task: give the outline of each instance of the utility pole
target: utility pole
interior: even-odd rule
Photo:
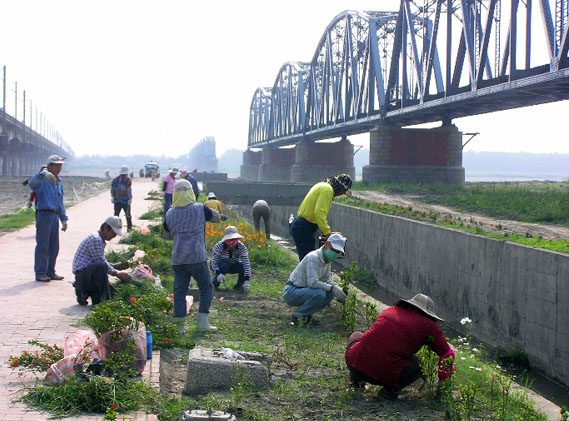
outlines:
[[[2,134],[6,134],[6,67],[4,64],[3,69],[3,103],[2,107],[3,115],[3,121]]]
[[[27,91],[23,90],[23,129],[22,140],[25,141],[26,135],[26,92]]]
[[[15,104],[14,117],[17,121],[17,101],[18,85],[16,80],[15,85]]]

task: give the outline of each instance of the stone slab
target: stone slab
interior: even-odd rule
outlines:
[[[239,360],[229,359],[213,349],[202,347],[197,347],[189,351],[186,377],[185,390],[186,394],[191,395],[207,393],[213,390],[229,390],[234,382],[245,379],[254,388],[260,388],[268,385],[270,377],[270,357],[261,353],[236,351],[244,357],[244,360]]]

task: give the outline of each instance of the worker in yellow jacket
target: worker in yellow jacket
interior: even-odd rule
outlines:
[[[303,200],[298,210],[297,215],[292,222],[290,226],[290,231],[295,243],[300,261],[311,251],[316,249],[315,240],[316,231],[319,229],[322,233],[323,239],[327,238],[331,231],[327,221],[327,217],[333,198],[333,197],[342,195],[351,196],[352,178],[346,174],[341,174],[336,176],[328,178],[324,181],[316,184],[312,187]]]

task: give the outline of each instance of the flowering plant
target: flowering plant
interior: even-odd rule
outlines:
[[[60,360],[64,357],[64,350],[55,344],[52,346],[38,342],[37,340],[29,340],[28,344],[41,348],[41,351],[32,351],[34,352],[25,351],[19,356],[10,356],[9,358],[10,368],[14,369],[18,367],[32,371],[38,371],[42,372],[48,370],[50,366]]]

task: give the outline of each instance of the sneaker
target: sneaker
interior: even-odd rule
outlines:
[[[50,282],[52,278],[46,275],[41,275],[36,277],[36,281],[43,282]]]
[[[64,279],[64,277],[56,274],[55,272],[50,278],[51,278],[51,280],[59,281]]]
[[[76,296],[77,303],[81,306],[87,306],[88,304],[87,300],[83,299],[83,298],[78,296],[77,298]]]

